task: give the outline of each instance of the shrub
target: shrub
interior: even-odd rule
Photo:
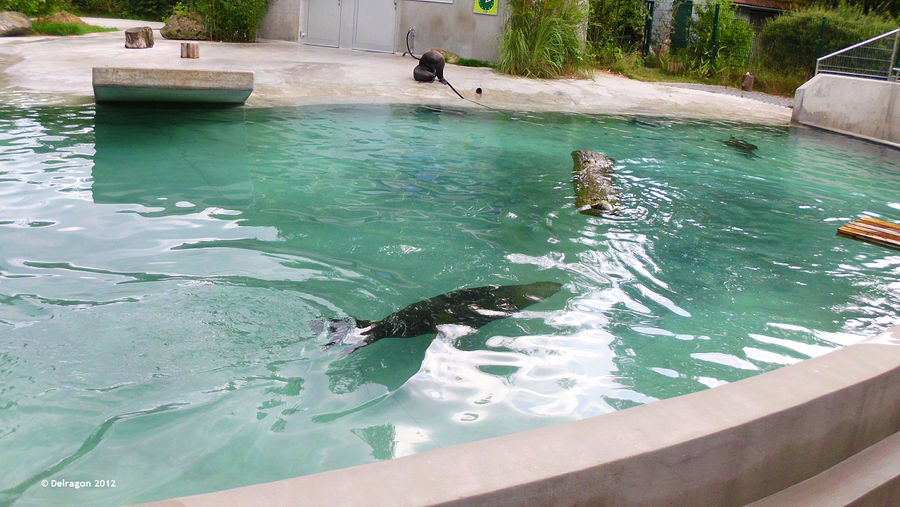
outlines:
[[[735,17],[736,8],[730,0],[709,0],[697,7],[696,12],[697,17],[690,24],[688,46],[685,51],[688,58],[687,67],[700,76],[710,76],[716,74],[739,73],[742,67],[746,65],[751,49],[753,38],[752,30],[746,21]],[[715,24],[715,13],[717,4],[719,8],[718,25],[716,31],[715,45],[712,37]]]
[[[202,14],[210,31],[210,39],[231,42],[255,42],[258,26],[267,11],[267,0],[196,0],[188,5]]]
[[[499,70],[506,73],[541,78],[557,77],[565,73],[584,71],[587,67],[587,62],[579,35],[579,29],[586,16],[579,0],[510,0],[507,5],[509,15],[501,40]]]
[[[176,0],[69,0],[74,10],[81,14],[94,14],[104,16],[112,16],[132,18],[147,20],[162,20],[170,13]]]
[[[45,15],[54,12],[65,10],[69,7],[69,0],[0,0],[0,11],[17,11],[32,17]]]
[[[160,20],[167,16],[171,11],[175,4],[175,0],[125,0],[126,7],[125,10],[129,17],[134,17],[138,19],[155,20]]]
[[[875,14],[863,14],[862,9],[845,4],[835,9],[813,8],[792,12],[774,19],[765,25],[759,36],[759,52],[760,60],[767,65],[788,72],[802,70],[813,72],[817,58],[868,39],[896,28],[895,24],[886,16]],[[826,18],[825,35],[822,45],[821,54],[817,54],[823,18]]]
[[[592,49],[596,52],[608,51],[614,46],[626,52],[638,49],[643,39],[644,26],[646,21],[646,3],[641,0],[590,0],[587,37]]]

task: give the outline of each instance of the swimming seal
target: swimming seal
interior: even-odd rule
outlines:
[[[493,285],[455,290],[411,304],[379,321],[374,322],[349,318],[332,320],[328,330],[334,337],[325,347],[341,343],[349,336],[358,341],[350,343],[354,346],[346,354],[384,338],[409,338],[438,332],[438,326],[449,324],[463,325],[476,329],[492,321],[508,317],[525,308],[542,301],[560,290],[562,284],[554,282],[536,282],[531,284],[502,286]]]
[[[724,141],[725,144],[740,151],[745,154],[752,154],[757,148],[757,146],[746,141],[732,136],[726,141]]]

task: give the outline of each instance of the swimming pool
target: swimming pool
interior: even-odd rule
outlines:
[[[664,119],[466,111],[404,106],[327,107],[196,111],[0,107],[0,456],[18,465],[0,478],[0,502],[43,503],[61,501],[114,505],[234,487],[378,460],[604,413],[719,385],[811,357],[886,329],[900,321],[900,254],[835,236],[838,225],[864,214],[896,221],[900,213],[900,163],[897,152],[805,129]],[[351,317],[376,320],[417,301],[464,287],[524,284],[540,281],[561,283],[560,293],[467,335],[458,327],[444,328],[439,336],[382,340],[341,359],[342,347],[326,348],[325,320]],[[574,210],[570,151],[594,149],[614,158],[624,213],[612,218],[587,217]],[[723,144],[732,134],[759,146],[750,157]],[[52,481],[115,481],[115,488],[53,486]]]

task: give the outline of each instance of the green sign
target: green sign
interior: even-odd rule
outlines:
[[[474,7],[474,13],[480,14],[497,15],[498,9],[498,0],[475,0]]]

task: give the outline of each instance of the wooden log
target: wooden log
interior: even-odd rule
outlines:
[[[190,58],[195,59],[199,58],[199,47],[198,43],[183,42],[181,45],[181,58]]]
[[[865,217],[838,228],[838,235],[887,247],[896,249],[900,249],[900,224],[897,224],[876,219],[869,217]]]
[[[618,214],[617,195],[614,183],[613,172],[614,160],[596,151],[578,150],[572,152],[574,164],[573,171],[573,183],[575,194],[575,205],[579,212],[589,215],[598,216],[613,214]]]
[[[150,27],[137,27],[125,30],[125,47],[137,49],[152,48],[154,44],[152,30]]]

